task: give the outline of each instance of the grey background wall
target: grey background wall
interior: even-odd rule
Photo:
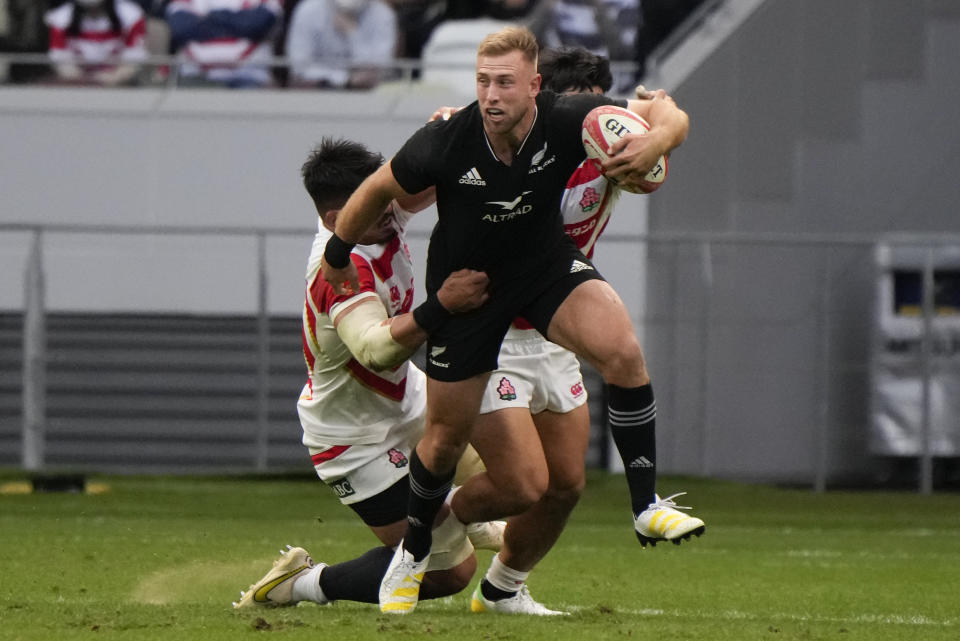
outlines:
[[[807,479],[818,457],[816,434],[826,434],[830,477],[864,477],[876,466],[866,445],[874,274],[872,249],[868,244],[798,245],[782,240],[792,234],[879,234],[892,231],[960,232],[960,137],[955,106],[960,98],[960,8],[948,1],[851,0],[847,2],[767,0],[702,65],[669,89],[692,118],[692,135],[671,160],[671,180],[656,196],[625,198],[607,235],[634,234],[605,244],[598,262],[635,314],[654,374],[661,417],[661,457],[667,471],[785,480]],[[390,155],[438,104],[462,104],[466,97],[438,87],[390,84],[370,93],[169,91],[158,89],[127,91],[0,87],[0,223],[122,224],[178,228],[197,226],[275,227],[304,233],[268,240],[269,311],[282,315],[299,313],[304,259],[315,219],[296,172],[310,147],[323,135],[348,135]],[[256,245],[251,238],[51,233],[43,240],[50,310],[246,314],[256,310]],[[0,310],[17,310],[23,305],[23,269],[29,249],[29,233],[0,232]],[[778,242],[722,243],[672,242],[677,233],[780,233]],[[421,257],[433,214],[425,213],[414,225],[413,252]],[[635,237],[647,229],[647,209],[651,241]]]
[[[901,232],[960,232],[960,128],[956,121],[960,87],[960,4],[947,2],[768,0],[673,92],[692,117],[691,136],[672,160],[671,186],[651,200],[650,228],[653,233],[695,232],[774,234],[820,234],[840,240],[844,235]],[[804,246],[783,241],[759,245],[730,244],[712,247],[712,292],[704,294],[702,254],[696,245],[651,252],[648,308],[676,312],[674,322],[650,324],[647,333],[648,356],[667,375],[657,394],[675,421],[663,441],[679,467],[693,472],[703,466],[717,474],[807,479],[818,456],[815,434],[825,428],[828,475],[835,479],[870,476],[877,466],[867,446],[875,270],[870,245]],[[705,306],[711,316],[706,332],[699,322]]]

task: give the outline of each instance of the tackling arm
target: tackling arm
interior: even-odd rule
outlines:
[[[419,329],[415,323],[401,323],[391,322],[412,314],[404,314],[394,319],[389,319],[382,303],[376,297],[367,297],[349,306],[334,318],[334,325],[338,334],[351,353],[364,367],[376,371],[386,369],[398,365],[408,358],[426,338],[426,333]],[[393,325],[397,325],[395,337]]]
[[[411,356],[428,337],[427,331],[418,325],[412,312],[405,313],[389,318],[381,300],[374,296],[365,296],[336,315],[333,322],[338,334],[353,355],[363,366],[375,371],[395,367]],[[440,303],[448,313],[458,313],[472,310],[486,302],[488,279],[484,273],[469,270],[460,270],[447,277],[437,294]]]

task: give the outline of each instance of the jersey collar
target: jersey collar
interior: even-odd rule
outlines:
[[[524,146],[534,129],[538,116],[538,109],[535,104],[535,110],[534,119],[531,124],[531,125],[520,146],[515,153],[515,158],[520,155]],[[483,135],[488,149],[495,162],[502,163],[502,162],[497,156],[490,143],[485,130],[482,128]]]

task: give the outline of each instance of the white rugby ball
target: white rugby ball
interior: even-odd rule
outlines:
[[[594,161],[598,169],[603,173],[603,169],[599,162],[608,158],[607,149],[615,142],[625,135],[631,133],[645,134],[650,128],[649,124],[640,116],[627,109],[612,105],[603,105],[595,108],[588,113],[583,122],[582,131],[582,140],[587,156]],[[667,177],[668,165],[666,157],[661,156],[655,166],[644,176],[639,187],[622,187],[633,193],[651,193],[660,187]],[[613,184],[619,184],[615,178],[607,177]]]

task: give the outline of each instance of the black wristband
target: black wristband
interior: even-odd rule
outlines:
[[[326,244],[323,256],[328,265],[336,269],[341,269],[347,266],[350,261],[350,254],[355,244],[345,242],[334,233]]]
[[[444,308],[437,297],[434,295],[427,298],[427,300],[413,310],[414,319],[419,327],[425,331],[428,335],[434,333],[452,314]]]

